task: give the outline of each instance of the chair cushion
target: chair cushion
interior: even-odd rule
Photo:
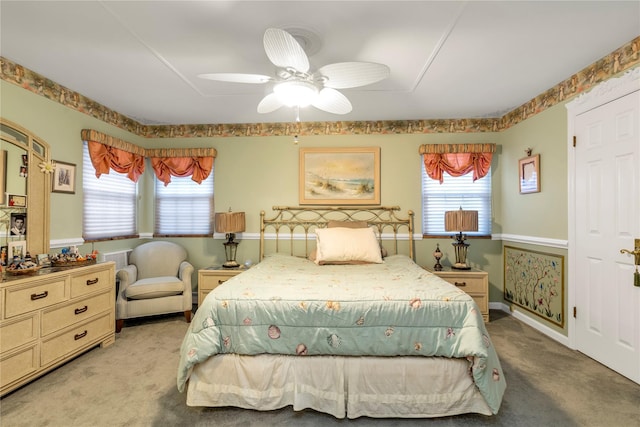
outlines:
[[[129,286],[125,291],[125,296],[129,299],[147,299],[158,298],[181,294],[184,290],[184,283],[176,277],[164,276],[162,277],[158,277],[139,280]]]

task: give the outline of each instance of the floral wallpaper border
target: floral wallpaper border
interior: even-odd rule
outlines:
[[[6,58],[0,56],[0,78],[5,81],[11,83],[68,107],[143,137],[154,138],[175,138],[252,136],[284,136],[386,134],[470,133],[483,132],[498,132],[509,128],[559,103],[574,97],[617,74],[630,69],[640,63],[640,36],[628,43],[502,117],[492,118],[402,120],[388,121],[347,121],[284,123],[212,124],[177,125],[144,125],[50,80]]]

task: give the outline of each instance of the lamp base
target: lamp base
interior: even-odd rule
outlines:
[[[466,236],[461,233],[452,237],[457,241],[454,243],[452,243],[455,251],[455,263],[451,267],[458,270],[470,270],[472,267],[468,266],[466,261],[469,244],[465,243]]]
[[[461,264],[457,263],[451,266],[452,269],[463,270],[470,270],[471,268],[471,267],[465,264]]]
[[[227,261],[221,266],[224,268],[239,268],[240,266],[241,265],[234,260],[230,260],[232,261]]]

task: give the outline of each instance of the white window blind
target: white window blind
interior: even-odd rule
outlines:
[[[460,177],[453,177],[444,172],[444,181],[441,185],[438,180],[433,180],[427,174],[424,166],[421,162],[422,180],[422,217],[423,235],[445,236],[453,233],[445,231],[444,220],[444,212],[452,210],[457,210],[461,207],[465,210],[478,210],[478,232],[465,232],[470,236],[487,236],[491,234],[491,171],[484,177],[473,182],[473,174],[469,173]]]
[[[97,179],[88,151],[88,145],[84,141],[83,150],[83,202],[84,206],[83,215],[83,239],[88,240],[97,240],[137,235],[137,184],[129,179],[126,175],[111,170],[109,174],[103,174]]]
[[[171,181],[167,186],[155,177],[155,235],[213,235],[213,229],[214,172],[212,170],[207,179],[198,184],[189,177],[171,177]]]

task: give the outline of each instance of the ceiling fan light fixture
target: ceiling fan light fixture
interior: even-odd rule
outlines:
[[[274,92],[282,103],[287,106],[292,107],[296,106],[301,107],[306,107],[314,102],[318,95],[319,91],[317,86],[310,82],[302,80],[291,80],[276,84],[274,88]]]

